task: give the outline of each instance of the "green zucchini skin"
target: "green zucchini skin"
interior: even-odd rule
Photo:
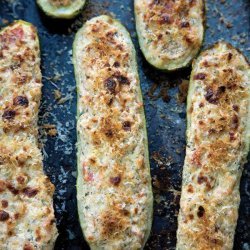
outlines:
[[[145,58],[150,65],[159,70],[167,72],[174,72],[190,66],[193,59],[199,54],[204,39],[206,23],[205,6],[205,0],[191,1],[182,0],[171,3],[155,1],[138,0],[134,0],[134,9],[136,25],[136,29],[139,43],[142,52]],[[179,16],[183,10],[188,11],[188,13],[184,18]]]
[[[250,66],[248,61],[241,52],[230,44],[225,42],[218,42],[201,53],[199,57],[193,62],[187,101],[187,143],[185,163],[183,169],[183,179],[182,190],[178,220],[177,243],[176,249],[180,250],[191,249],[233,249],[234,235],[237,222],[240,199],[239,189],[241,174],[249,152],[250,136]]]
[[[51,0],[37,0],[37,3],[38,5],[45,14],[53,18],[62,19],[72,19],[78,15],[79,15],[81,11],[84,7],[86,3],[86,0],[77,0],[67,6],[56,6],[52,4],[49,1]]]
[[[136,53],[129,34],[121,23],[107,16],[100,16],[90,20],[77,32],[73,46],[73,61],[78,95],[77,112],[78,162],[77,195],[79,219],[86,240],[92,249],[143,249],[150,232],[152,221],[153,204],[146,125],[136,60]],[[132,91],[129,95],[132,100],[131,105],[135,107],[135,113],[139,120],[122,122],[122,127],[120,118],[124,116],[124,111],[116,111],[115,105],[121,105],[118,95],[125,98],[128,88]],[[117,152],[117,145],[121,145],[122,138],[129,140],[138,139],[138,154],[122,146]],[[86,124],[92,112],[96,113],[97,124],[94,132],[88,135]],[[108,171],[104,166],[104,171],[95,170],[95,163],[99,166],[100,162],[111,163]],[[99,146],[94,146],[93,141],[84,142],[86,138],[92,138],[96,133],[99,137]],[[94,60],[96,53],[105,54],[105,56]],[[108,127],[101,122],[108,117]],[[134,198],[142,191],[143,195],[140,202],[140,198]],[[120,51],[117,55],[113,46],[117,46]],[[121,204],[123,204],[125,213],[121,213]],[[95,152],[95,159],[88,159]],[[129,114],[122,119],[131,119]],[[107,66],[98,68],[98,64]],[[89,70],[93,65],[93,72]],[[128,172],[128,165],[132,167]],[[89,55],[87,51],[93,51]],[[93,60],[93,64],[87,63]],[[122,53],[121,59],[118,55]],[[114,117],[110,117],[111,112]],[[102,188],[97,188],[99,184]]]

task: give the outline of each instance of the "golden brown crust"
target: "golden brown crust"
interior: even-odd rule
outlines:
[[[37,137],[38,133],[37,120],[41,94],[41,82],[39,44],[35,28],[31,25],[22,21],[18,21],[4,29],[0,34],[0,198],[1,202],[0,209],[0,249],[52,249],[57,234],[52,203],[52,199],[54,187],[43,173],[42,162],[42,156],[37,144]]]
[[[78,110],[79,114],[78,123],[79,146],[78,155],[78,182],[77,191],[79,214],[84,234],[92,249],[141,249],[144,245],[150,231],[152,216],[152,198],[147,147],[147,140],[143,108],[134,50],[129,34],[121,24],[106,15],[89,20],[77,34],[74,45],[74,62],[78,88]]]
[[[219,43],[202,53],[193,65],[188,101],[188,111],[187,146],[185,163],[183,173],[183,180],[180,212],[179,217],[178,238],[177,249],[232,249],[235,229],[238,215],[238,208],[240,200],[239,193],[239,184],[242,171],[242,167],[245,162],[249,148],[249,121],[250,109],[249,92],[250,70],[249,65],[242,54],[230,45],[225,43]]]

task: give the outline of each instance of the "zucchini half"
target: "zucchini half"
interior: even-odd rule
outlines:
[[[78,145],[78,167],[77,190],[78,211],[81,225],[85,238],[92,249],[104,249],[109,250],[122,249],[126,250],[137,249],[142,249],[145,244],[150,232],[152,220],[153,200],[150,171],[146,125],[136,59],[136,53],[129,34],[125,28],[117,21],[108,16],[103,15],[90,20],[77,32],[73,47],[73,59],[78,95],[78,105],[77,109],[78,115],[77,127]]]
[[[67,19],[71,19],[78,15],[84,6],[86,2],[86,0],[37,0],[37,2],[38,6],[42,9],[45,14],[54,18]]]
[[[42,80],[40,68],[40,53],[39,40],[36,29],[33,25],[24,21],[17,21],[0,31],[0,191],[1,208],[0,211],[0,249],[45,249],[52,250],[58,234],[56,228],[53,204],[54,185],[50,181],[43,171],[43,164],[41,151],[38,146],[38,114],[41,96]]]
[[[174,71],[188,66],[199,52],[203,41],[205,25],[205,0],[188,1],[186,0],[168,1],[142,0],[134,0],[134,7],[137,33],[140,47],[146,59],[150,64],[158,69],[166,71]]]
[[[233,249],[234,235],[237,222],[240,200],[239,187],[244,163],[246,163],[249,150],[250,136],[250,65],[244,56],[230,44],[223,42],[219,42],[202,53],[193,64],[187,103],[187,141],[186,156],[183,171],[183,180],[178,221],[177,250],[192,249]]]

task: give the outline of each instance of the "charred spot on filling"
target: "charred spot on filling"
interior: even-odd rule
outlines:
[[[212,128],[208,130],[209,135],[210,134],[213,134],[217,132],[216,129]]]
[[[226,88],[225,86],[221,86],[219,87],[218,87],[217,91],[214,91],[211,87],[207,88],[207,91],[205,95],[205,98],[209,103],[214,104],[218,104],[218,102],[222,94],[225,92]]]
[[[26,179],[22,176],[18,176],[16,179],[19,184],[23,184],[25,180]]]
[[[113,66],[117,68],[120,67],[120,63],[116,61],[113,65]]]
[[[10,230],[7,232],[8,236],[11,236],[9,237],[13,236],[14,232],[11,230]]]
[[[8,215],[10,214],[3,210],[0,210],[0,221],[3,222],[9,219],[10,216]]]
[[[232,123],[231,128],[233,129],[237,129],[239,125],[239,120],[238,116],[234,114],[232,118]]]
[[[110,129],[109,129],[105,131],[105,135],[110,138],[113,137],[113,131]]]
[[[22,190],[24,194],[25,195],[29,197],[30,198],[35,197],[37,195],[38,191],[36,188],[27,187]]]
[[[13,71],[16,69],[20,68],[21,64],[17,62],[14,62],[11,66],[10,64],[10,69]]]
[[[15,97],[13,101],[13,105],[17,106],[21,106],[28,107],[29,103],[28,99],[24,96],[19,96]]]
[[[21,64],[22,63],[23,63],[25,58],[23,56],[19,55],[14,55],[12,59],[13,59],[13,62]]]
[[[14,110],[5,110],[2,116],[3,120],[7,120],[10,121],[14,119],[16,115],[16,111]]]
[[[217,92],[217,94],[221,94],[225,92],[226,91],[226,87],[224,86],[219,86]]]
[[[193,42],[193,40],[190,36],[186,35],[184,37],[185,41],[189,44],[192,44]]]
[[[112,41],[115,35],[117,35],[117,34],[116,30],[115,32],[111,31],[109,31],[106,33],[106,37],[110,40]]]
[[[230,52],[229,52],[227,57],[228,61],[231,61],[233,54]]]
[[[107,105],[110,106],[111,106],[113,102],[113,98],[111,98],[107,101]]]
[[[204,183],[206,184],[207,189],[211,190],[209,189],[211,189],[211,184],[207,176],[205,176],[201,174],[200,174],[197,179],[198,184],[200,184],[200,185]]]
[[[190,27],[190,23],[186,21],[181,23],[181,28],[186,28]]]
[[[51,219],[49,224],[52,225],[56,223],[56,220],[55,219]]]
[[[12,184],[9,183],[6,185],[8,189],[13,195],[17,195],[19,192],[19,190],[15,188]]]
[[[204,80],[206,78],[206,74],[203,73],[199,73],[195,75],[194,78],[196,80]]]
[[[162,39],[163,35],[161,34],[160,34],[157,36],[158,40]]]
[[[202,125],[200,126],[204,125],[204,123],[201,119],[198,123],[200,124],[198,125]]]
[[[115,47],[121,51],[123,51],[123,45],[121,44],[119,44]]]
[[[231,142],[232,141],[236,140],[235,133],[233,132],[229,132],[229,137]]]
[[[96,163],[96,159],[95,158],[91,158],[89,159],[90,163],[95,164]]]
[[[190,44],[194,43],[193,42],[193,40],[189,35],[185,35],[187,36],[184,36],[186,42]]]
[[[125,131],[131,131],[131,122],[130,121],[126,121],[124,122],[123,122],[122,126]]]
[[[18,154],[20,155],[16,156],[16,159],[20,167],[24,166],[25,163],[27,159],[27,155],[23,154]]]
[[[116,78],[119,83],[119,84],[124,85],[129,85],[129,83],[130,83],[128,78],[125,76],[117,74],[116,77]]]
[[[162,16],[159,21],[159,24],[171,24],[173,21],[171,17],[172,16],[170,16],[166,14],[162,15]]]
[[[112,94],[114,95],[116,92],[116,82],[113,77],[109,77],[109,78],[105,80],[104,85],[107,90]]]
[[[197,215],[199,218],[203,217],[205,213],[205,209],[201,206],[199,206],[198,210]]]
[[[14,216],[15,219],[18,220],[20,216],[20,214],[19,213],[15,213]]]
[[[234,105],[232,106],[234,111],[238,112],[239,110],[239,106],[238,105]]]
[[[110,181],[114,186],[118,186],[121,181],[121,177],[119,176],[115,176],[117,177],[110,177]]]
[[[208,61],[204,60],[206,61],[203,61],[202,65],[205,67],[209,67],[209,65]]]
[[[113,76],[112,76],[108,78],[104,81],[104,85],[107,90],[113,95],[117,94],[116,93],[116,88],[117,84],[122,85],[129,85],[129,79],[125,76],[121,75],[120,72],[115,73]]]
[[[137,207],[134,209],[134,213],[137,214],[138,214],[138,208]]]
[[[2,199],[1,204],[3,208],[7,208],[8,206],[8,201],[7,200],[3,200]]]
[[[208,88],[206,94],[205,93],[205,98],[209,103],[213,103],[213,104],[217,103],[217,98],[214,97],[214,93],[212,89],[210,88]]]
[[[128,210],[124,209],[122,211],[125,216],[129,216],[130,214],[130,212]]]
[[[202,101],[199,105],[200,108],[204,107],[204,103]]]

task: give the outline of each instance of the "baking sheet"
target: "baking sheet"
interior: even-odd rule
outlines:
[[[133,1],[112,0],[108,1],[96,0],[89,0],[86,7],[80,16],[71,21],[54,20],[47,17],[38,9],[34,0],[0,0],[0,27],[16,19],[23,19],[34,24],[38,29],[41,45],[43,84],[43,96],[39,122],[41,127],[40,132],[44,155],[44,168],[56,188],[54,199],[55,210],[59,235],[55,248],[59,250],[72,250],[89,249],[82,236],[78,220],[76,201],[76,151],[75,147],[76,139],[76,101],[75,82],[73,72],[73,66],[71,62],[72,52],[72,44],[75,33],[87,19],[100,14],[109,14],[119,19],[128,28],[137,50],[140,77],[144,97],[149,141],[152,180],[155,200],[154,207],[154,221],[150,238],[145,249],[174,249],[176,242],[177,217],[181,186],[181,174],[185,153],[186,105],[184,101],[185,97],[185,88],[190,72],[190,68],[170,75],[156,70],[145,61],[139,49],[135,31],[133,12]],[[205,48],[220,39],[224,39],[241,49],[249,59],[250,53],[249,41],[250,27],[250,2],[246,0],[207,0],[207,27],[204,46]],[[241,201],[238,225],[235,240],[235,249],[250,250],[250,163],[245,166],[241,184]],[[57,135],[53,137],[54,127],[57,131]]]

